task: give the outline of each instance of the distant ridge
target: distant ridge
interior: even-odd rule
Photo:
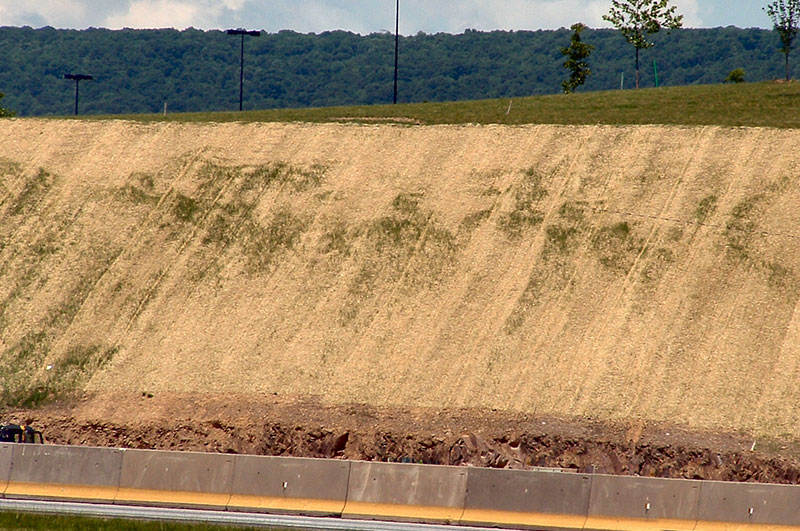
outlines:
[[[96,76],[93,82],[81,86],[81,112],[91,114],[162,113],[165,101],[170,112],[232,110],[238,107],[238,43],[220,31],[184,30],[67,30],[2,27],[0,31],[0,92],[5,93],[4,104],[22,116],[71,114],[73,86],[63,80],[63,74],[77,70]],[[402,39],[400,62],[400,102],[467,100],[557,93],[566,74],[559,48],[568,44],[569,30],[550,31],[482,32],[468,30],[465,34],[420,34]],[[313,35],[285,31],[249,40],[246,46],[245,109],[255,109],[387,103],[392,100],[393,37],[386,34],[360,35],[339,31]],[[783,78],[782,60],[776,35],[769,30],[729,28],[687,29],[656,35],[657,46],[642,53],[642,83],[645,87],[654,85],[653,64],[656,60],[661,85],[721,83],[732,69],[745,68],[747,82]],[[597,48],[590,58],[592,74],[582,91],[619,89],[621,83],[630,88],[633,78],[633,50],[614,30],[587,30],[583,37]],[[800,62],[795,61],[795,77],[800,71]]]

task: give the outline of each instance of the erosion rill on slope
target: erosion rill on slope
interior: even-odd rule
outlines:
[[[447,408],[609,421],[668,422],[688,430],[735,431],[764,438],[800,438],[800,311],[800,230],[796,225],[800,193],[800,133],[791,130],[671,127],[453,126],[426,127],[280,124],[145,125],[119,121],[6,120],[0,123],[0,372],[6,406],[32,405],[49,398],[81,395],[112,408],[121,396],[190,396],[197,404],[235,395],[262,402],[292,397],[335,408],[348,404],[385,408]]]

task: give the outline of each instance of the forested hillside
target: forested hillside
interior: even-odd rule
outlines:
[[[23,116],[72,113],[75,84],[62,78],[66,72],[92,74],[95,81],[81,83],[81,113],[99,114],[161,112],[166,101],[170,111],[228,110],[238,108],[239,40],[220,31],[183,30],[62,30],[0,27],[0,92],[5,93],[4,105]],[[559,92],[566,75],[558,48],[568,45],[570,32],[565,29],[553,31],[518,32],[466,32],[462,34],[419,35],[401,38],[400,102],[413,102],[510,97]],[[245,49],[245,109],[384,103],[392,101],[394,36],[386,33],[362,36],[340,31],[314,35],[286,31],[247,39]],[[782,78],[782,60],[776,35],[771,30],[730,28],[686,29],[656,36],[656,47],[642,52],[642,86],[654,86],[653,61],[657,63],[660,84],[673,85],[721,82],[732,68],[745,68],[747,81]],[[615,30],[586,30],[583,39],[597,48],[590,58],[592,72],[587,85],[579,90],[603,90],[619,88],[623,72],[626,88],[633,82],[633,50]]]

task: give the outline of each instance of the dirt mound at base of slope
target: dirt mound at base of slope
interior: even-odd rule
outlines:
[[[18,410],[6,412],[3,419],[30,423],[44,429],[49,443],[114,447],[401,462],[521,469],[536,467],[554,467],[583,472],[677,478],[797,484],[800,480],[800,442],[754,441],[741,435],[686,431],[677,427],[636,422],[612,424],[584,418],[570,420],[500,411],[405,409],[376,408],[359,405],[328,407],[315,400],[271,396],[214,398],[188,395],[148,394],[100,397],[34,411]]]

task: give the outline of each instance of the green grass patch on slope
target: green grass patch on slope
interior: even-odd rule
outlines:
[[[720,85],[699,85],[551,95],[522,98],[451,102],[296,109],[279,109],[259,111],[191,113],[171,114],[96,116],[87,119],[121,118],[147,122],[158,121],[193,122],[333,122],[392,123],[410,125],[453,124],[562,124],[569,125],[602,124],[619,125],[648,124],[744,126],[787,128],[800,128],[800,83],[783,83],[764,82]]]
[[[259,529],[261,531],[278,531],[279,528],[224,526],[208,524],[193,524],[117,519],[110,519],[74,516],[43,515],[9,512],[0,512],[0,531],[143,531],[221,531],[227,529],[235,529],[239,531],[243,531]]]

